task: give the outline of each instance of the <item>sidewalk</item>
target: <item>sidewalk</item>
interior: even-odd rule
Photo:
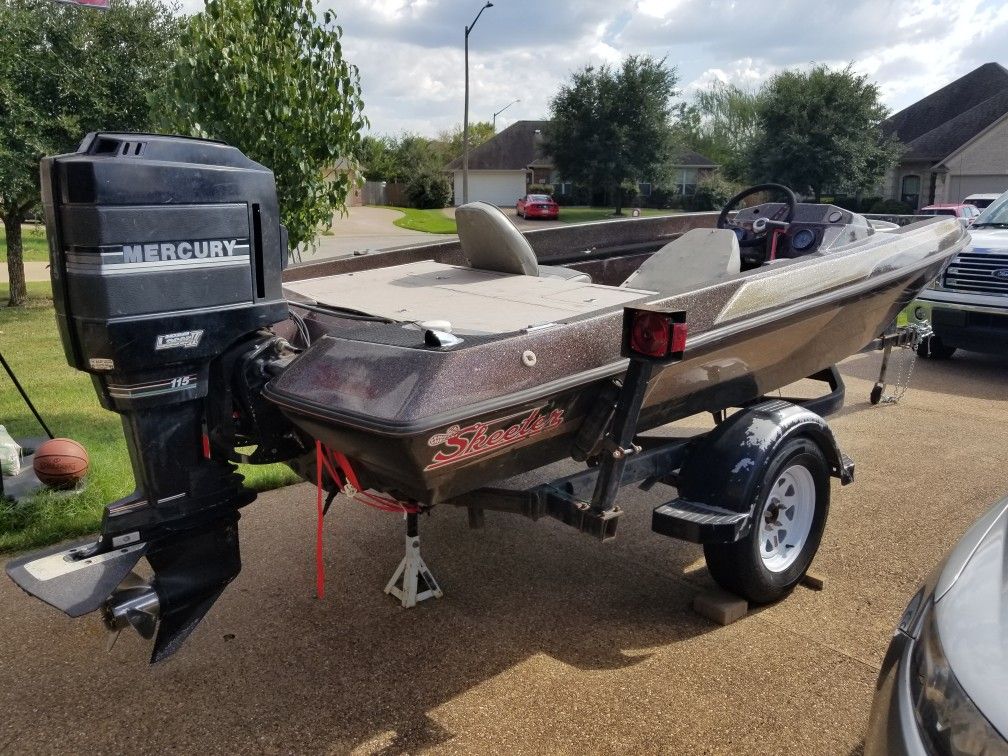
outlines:
[[[43,262],[39,261],[33,262],[24,262],[26,282],[50,281],[48,266],[48,262]],[[0,264],[0,284],[6,284],[8,281],[8,270],[6,260]]]

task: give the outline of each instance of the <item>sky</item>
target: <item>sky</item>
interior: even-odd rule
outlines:
[[[491,120],[492,114],[519,99],[497,117],[498,130],[516,120],[546,118],[550,99],[573,71],[589,64],[616,63],[631,53],[664,57],[677,68],[682,99],[717,79],[753,89],[781,69],[820,63],[841,67],[849,63],[878,82],[884,102],[894,113],[983,63],[994,60],[1008,67],[1008,0],[637,0],[495,0],[493,7],[485,10],[470,35],[470,120]],[[315,0],[319,9],[332,8],[343,31],[343,53],[360,71],[365,110],[375,134],[415,133],[430,136],[461,123],[463,114],[464,30],[482,6],[479,0]],[[191,12],[202,7],[202,0],[184,0],[183,8]]]

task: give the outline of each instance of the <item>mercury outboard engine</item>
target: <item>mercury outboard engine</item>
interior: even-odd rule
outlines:
[[[43,159],[41,173],[56,314],[66,356],[72,367],[90,373],[102,406],[121,415],[136,484],[136,492],[106,507],[99,540],[49,549],[12,560],[6,571],[23,589],[74,617],[100,609],[112,629],[130,624],[148,638],[158,631],[151,661],[165,658],[176,650],[239,571],[238,509],[255,499],[236,472],[234,447],[243,442],[240,392],[232,378],[239,358],[244,372],[280,356],[285,342],[264,329],[289,317],[280,282],[287,255],[286,233],[280,224],[273,173],[234,148],[212,141],[148,135],[88,134],[76,153]],[[287,460],[303,450],[296,433],[285,424],[253,461]],[[144,556],[154,572],[148,583],[130,573]]]

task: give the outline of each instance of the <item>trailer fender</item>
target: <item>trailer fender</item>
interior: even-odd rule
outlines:
[[[782,400],[771,400],[734,414],[703,437],[691,451],[680,469],[677,488],[681,499],[735,511],[750,510],[752,502],[759,500],[757,488],[781,445],[793,438],[806,436],[820,448],[830,467],[830,473],[845,485],[853,480],[854,463],[842,454],[831,430],[823,418],[810,410]]]

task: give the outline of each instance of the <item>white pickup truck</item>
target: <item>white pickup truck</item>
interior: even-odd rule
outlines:
[[[952,259],[939,276],[918,297],[908,309],[911,321],[929,320],[935,334],[921,344],[917,352],[923,357],[947,359],[959,348],[982,352],[1008,354],[1008,191],[986,208],[971,227],[972,245]]]

